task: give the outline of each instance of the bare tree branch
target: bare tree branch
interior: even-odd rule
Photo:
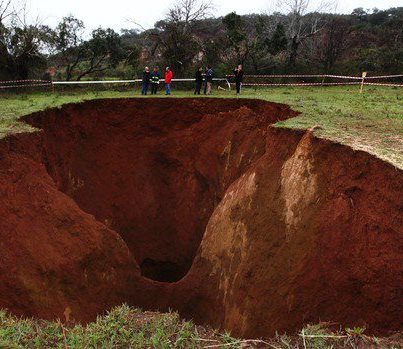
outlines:
[[[145,27],[135,20],[130,18],[126,18],[126,22],[130,23],[136,26],[134,27],[138,27],[135,29],[138,30],[137,28],[138,28],[142,31],[147,31],[147,29]]]
[[[212,1],[188,0],[180,0],[172,6],[168,11],[167,20],[176,23],[183,23],[187,26],[191,25],[196,21],[204,19],[211,15],[214,8]]]
[[[1,0],[0,3],[0,26],[6,18],[11,16],[13,14],[13,10],[11,7],[11,0]]]
[[[289,67],[295,67],[298,50],[302,42],[308,38],[314,36],[320,32],[326,24],[322,17],[322,12],[336,4],[336,0],[324,0],[314,9],[312,9],[310,0],[278,0],[277,6],[288,15],[286,17],[288,21],[287,28],[289,43]]]

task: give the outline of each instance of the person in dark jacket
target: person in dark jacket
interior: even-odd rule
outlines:
[[[161,76],[158,66],[157,68],[156,66],[151,74],[151,94],[156,96],[158,88],[160,82]]]
[[[205,74],[205,81],[204,94],[206,94],[210,95],[212,90],[212,85],[214,74],[213,70],[210,65],[208,67]]]
[[[149,85],[150,81],[150,76],[151,78],[150,72],[148,67],[145,67],[145,69],[143,73],[142,82],[142,89],[141,94],[143,95],[147,95]]]
[[[195,74],[195,81],[196,85],[194,93],[196,96],[196,94],[200,95],[203,82],[203,73],[202,75],[203,68],[201,67],[199,67]]]
[[[234,74],[236,86],[236,92],[239,96],[241,89],[241,87],[243,79],[244,72],[243,71],[241,63],[236,69],[235,67]]]

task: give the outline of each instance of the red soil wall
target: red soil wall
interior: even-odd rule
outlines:
[[[82,209],[121,234],[145,274],[161,281],[176,281],[183,277],[190,267],[210,216],[228,186],[265,152],[266,127],[275,121],[283,119],[293,114],[288,107],[253,101],[221,100],[214,99],[182,101],[178,100],[156,99],[145,108],[143,101],[131,99],[118,104],[110,100],[91,102],[81,105],[71,105],[65,108],[35,115],[29,118],[33,124],[44,129],[44,160],[59,189],[74,199]]]
[[[0,151],[0,307],[8,309],[17,315],[34,316],[45,318],[77,319],[83,321],[93,320],[99,313],[130,298],[132,293],[136,291],[140,276],[139,269],[124,242],[118,234],[95,220],[93,216],[83,212],[72,199],[58,190],[42,163],[40,154],[41,134],[29,134],[1,141]]]
[[[93,101],[38,113],[25,118],[30,124],[43,128],[42,132],[8,138],[0,143],[0,241],[2,253],[0,257],[0,305],[20,314],[49,318],[62,317],[66,309],[75,319],[87,321],[108,308],[124,301],[149,309],[178,309],[184,316],[231,330],[234,334],[249,337],[270,336],[275,331],[295,330],[305,322],[335,321],[345,325],[364,325],[375,331],[400,330],[402,322],[401,286],[402,281],[402,171],[365,153],[297,132],[270,128],[271,123],[295,115],[288,107],[261,101],[205,99],[174,100],[131,100]],[[141,273],[149,278],[172,283],[157,282],[141,277]]]
[[[267,150],[264,156],[238,180],[231,185],[210,219],[200,248],[191,270],[178,288],[183,289],[190,285],[200,285],[196,292],[184,291],[189,297],[178,305],[184,313],[211,324],[224,327],[241,336],[258,337],[301,327],[301,323],[315,323],[321,320],[349,326],[362,326],[373,332],[402,329],[402,314],[401,287],[403,283],[403,261],[402,172],[364,152],[356,152],[346,147],[312,137],[310,133],[303,136],[286,130],[272,129],[268,137]]]

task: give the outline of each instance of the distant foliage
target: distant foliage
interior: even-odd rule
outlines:
[[[273,55],[277,55],[279,53],[287,50],[288,41],[287,38],[285,28],[283,24],[279,23],[280,24],[277,24],[276,28],[272,36],[268,41],[268,47],[269,53]]]
[[[178,0],[168,11],[166,17],[157,22],[152,29],[144,29],[133,23],[134,28],[122,30],[120,34],[111,29],[98,28],[91,33],[90,37],[84,35],[86,27],[82,21],[72,16],[64,17],[54,29],[39,23],[27,23],[22,11],[15,11],[7,0],[0,3],[0,79],[40,78],[47,75],[47,71],[56,72],[55,79],[72,80],[103,78],[127,78],[140,77],[144,66],[172,67],[175,77],[192,77],[197,66],[212,65],[216,76],[229,74],[237,64],[243,63],[246,72],[257,74],[284,73],[337,73],[358,75],[363,71],[382,74],[402,73],[403,69],[403,6],[386,10],[356,8],[350,15],[331,14],[321,11],[307,12],[307,0],[285,1],[281,13],[241,15],[232,12],[220,18],[213,17],[214,10],[210,3],[200,0]]]

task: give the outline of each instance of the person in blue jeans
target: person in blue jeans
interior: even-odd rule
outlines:
[[[145,67],[145,69],[143,73],[142,82],[142,89],[141,94],[143,95],[147,95],[147,93],[150,81],[150,77],[151,77],[149,68],[147,67]]]
[[[165,77],[166,95],[170,95],[171,93],[171,83],[173,76],[173,74],[169,67],[166,67]]]
[[[151,74],[151,93],[152,95],[156,95],[157,93],[159,82],[160,84],[161,75],[159,71],[158,67],[155,67],[153,72]]]
[[[206,94],[210,95],[212,91],[212,85],[214,74],[213,70],[211,66],[208,66],[205,75],[205,81],[204,94]]]

